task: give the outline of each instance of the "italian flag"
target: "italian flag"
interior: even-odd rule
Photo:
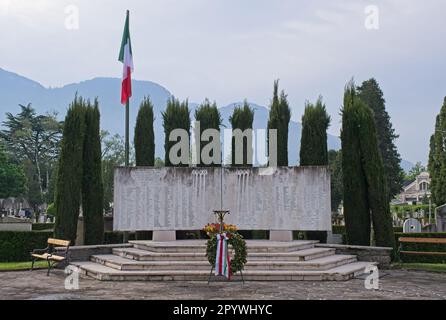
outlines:
[[[228,238],[225,232],[222,234],[217,234],[217,250],[215,268],[215,275],[217,276],[221,275],[225,277],[230,280],[231,276],[230,263],[230,258],[228,248]]]
[[[122,89],[121,92],[121,104],[126,105],[132,95],[131,78],[131,74],[134,69],[133,64],[133,60],[131,42],[129,28],[129,10],[127,13],[122,41],[119,57],[119,61],[123,63]]]

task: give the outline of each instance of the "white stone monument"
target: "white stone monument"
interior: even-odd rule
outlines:
[[[237,225],[240,230],[270,230],[272,240],[291,240],[291,230],[331,231],[330,184],[330,173],[328,167],[279,167],[270,175],[263,175],[260,168],[117,168],[115,172],[114,193],[114,231],[154,231],[154,240],[172,240],[172,232],[178,230],[200,230],[208,223],[214,221],[213,210],[222,208],[230,210],[231,214],[227,218],[226,223]]]

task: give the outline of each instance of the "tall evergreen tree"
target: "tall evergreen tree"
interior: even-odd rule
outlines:
[[[150,98],[144,98],[140,106],[136,122],[135,133],[134,137],[135,153],[136,166],[148,166],[153,167],[155,163],[155,140],[153,123],[154,123],[153,105],[150,100]]]
[[[208,129],[215,129],[220,131],[220,127],[222,123],[221,115],[215,102],[211,104],[207,98],[195,111],[195,120],[200,122],[200,138],[204,131]],[[203,150],[204,146],[212,142],[200,141],[200,150]],[[206,166],[200,159],[199,166]],[[213,164],[207,166],[219,166],[219,164]],[[199,156],[201,157],[201,153]],[[213,156],[213,154],[210,155]]]
[[[287,98],[287,96],[283,90],[279,97],[279,82],[277,79],[274,83],[273,98],[271,102],[270,109],[268,124],[268,130],[273,129],[277,129],[277,166],[288,166],[288,136],[289,124],[291,117],[291,112]],[[268,146],[269,144],[269,134],[268,136]]]
[[[96,99],[93,105],[88,104],[85,110],[85,128],[83,154],[83,169],[82,192],[82,205],[84,221],[84,245],[102,244],[104,239],[103,201],[103,190],[101,158],[100,123],[100,115],[98,103]]]
[[[357,96],[353,81],[347,85],[344,96],[344,103],[342,111],[342,129],[341,133],[342,151],[342,163],[344,198],[343,204],[344,208],[344,216],[348,243],[356,245],[370,245],[371,220],[367,194],[367,183],[365,173],[361,161],[360,142],[359,137],[360,111],[364,106]]]
[[[401,158],[399,153],[395,144],[395,140],[399,137],[392,126],[390,117],[385,107],[385,100],[383,96],[383,93],[376,80],[374,78],[364,81],[360,87],[358,87],[358,94],[360,99],[373,110],[375,123],[379,142],[379,148],[383,161],[385,175],[387,178],[387,183],[388,197],[391,199],[401,191],[404,179],[404,172],[401,166]]]
[[[55,223],[55,237],[62,239],[71,240],[73,244],[76,239],[77,225],[80,208],[83,170],[83,154],[86,102],[80,97],[76,96],[69,108],[65,119],[58,168],[55,197],[56,222]]]
[[[173,97],[168,100],[166,110],[162,113],[164,130],[165,134],[165,142],[164,146],[165,150],[165,166],[169,167],[173,165],[169,156],[170,150],[177,142],[173,141],[169,141],[169,137],[171,132],[176,129],[183,129],[187,132],[190,140],[190,130],[191,126],[190,113],[188,106],[188,101],[181,102]],[[184,163],[177,166],[187,166],[189,165]]]
[[[252,167],[252,163],[253,159],[249,159],[248,155],[248,151],[253,155],[252,148],[252,144],[248,143],[250,138],[252,142],[252,132],[254,116],[254,111],[249,104],[245,99],[243,107],[239,106],[233,109],[233,113],[229,120],[231,124],[233,132],[237,129],[239,129],[243,132],[248,129],[251,129],[251,131],[248,135],[249,139],[247,137],[243,137],[243,148],[242,163],[236,163],[236,153],[237,151],[235,145],[236,144],[235,137],[232,138],[232,149],[231,153],[232,159],[232,167]]]
[[[359,128],[361,153],[361,158],[367,182],[368,202],[371,214],[374,236],[374,241],[377,246],[388,247],[395,247],[395,242],[392,217],[390,211],[390,198],[387,190],[388,186],[386,178],[386,173],[379,148],[379,141],[373,111],[364,104],[362,115],[361,124]]]
[[[373,224],[376,245],[394,247],[395,245],[387,188],[387,183],[381,155],[379,148],[377,131],[373,111],[359,98],[352,80],[347,86],[344,97],[343,120],[341,136],[342,142],[342,163],[344,187],[344,213],[346,225],[348,242],[351,244],[370,245],[371,220]]]
[[[431,179],[431,183],[430,187],[432,195],[433,202],[438,206],[442,205],[446,203],[446,149],[445,145],[446,137],[446,97],[445,97],[442,108],[436,118],[435,131],[430,140],[430,148],[428,168]]]
[[[308,103],[305,108],[305,112],[302,118],[302,133],[300,151],[300,166],[319,166],[328,165],[327,134],[327,130],[330,124],[330,118],[327,113],[321,97],[320,96],[315,105]]]

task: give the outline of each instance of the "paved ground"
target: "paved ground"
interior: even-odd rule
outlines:
[[[221,299],[223,294],[223,299],[359,299],[446,299],[446,274],[399,270],[380,271],[387,274],[380,279],[380,290],[365,290],[364,279],[356,279],[346,282],[248,282],[243,285],[239,283],[228,283],[214,282],[209,285],[203,282],[102,282],[86,278],[80,278],[79,285],[79,290],[66,290],[64,286],[65,276],[62,270],[55,270],[51,277],[46,277],[46,272],[41,270],[32,272],[0,272],[0,299],[43,299],[48,300],[71,299],[77,300],[82,299],[178,299]]]

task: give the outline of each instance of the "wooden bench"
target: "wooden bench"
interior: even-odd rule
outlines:
[[[57,239],[49,238],[47,242],[48,244],[47,248],[43,249],[35,249],[31,252],[31,256],[32,262],[31,271],[33,270],[35,261],[38,260],[44,260],[48,262],[48,266],[47,277],[49,275],[51,268],[60,263],[69,263],[69,251],[70,241]],[[66,250],[55,255],[55,246],[62,247]]]
[[[446,252],[442,252],[410,251],[403,251],[402,248],[402,244],[405,243],[414,243],[435,244],[445,244],[446,246],[446,238],[427,238],[405,237],[400,237],[399,239],[400,245],[399,252],[400,254],[419,255],[437,255],[446,256]]]

